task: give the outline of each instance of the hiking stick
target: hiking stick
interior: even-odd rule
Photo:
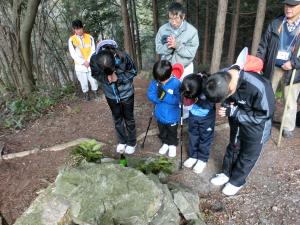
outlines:
[[[181,110],[180,115],[181,113],[180,118],[180,159],[181,157],[180,165],[180,169],[182,169],[182,165],[183,159],[182,153],[183,139],[183,95],[181,95]]]
[[[293,69],[292,75],[290,81],[287,95],[285,103],[284,110],[281,123],[279,134],[277,145],[279,148],[281,141],[283,128],[284,122],[286,118],[287,104],[288,100],[290,96],[294,80],[296,73],[296,69]],[[300,55],[300,46],[297,53],[297,59]]]
[[[152,120],[153,116],[153,110],[151,116],[149,119],[149,120],[147,128],[143,142],[141,146],[141,148],[144,148],[144,144],[149,130]]]

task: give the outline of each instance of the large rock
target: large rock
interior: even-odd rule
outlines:
[[[47,225],[53,224],[68,225],[72,223],[83,225],[96,225],[100,224],[107,225],[119,224],[126,225],[167,224],[179,224],[179,215],[170,193],[165,185],[159,184],[150,179],[142,173],[132,168],[126,168],[113,164],[94,164],[85,164],[77,168],[66,169],[60,172],[53,187],[49,187],[37,198],[23,215],[16,221],[15,225]],[[171,219],[171,223],[165,223]],[[51,220],[48,216],[53,217]]]

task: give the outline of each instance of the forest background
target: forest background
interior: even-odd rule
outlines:
[[[146,71],[150,72],[153,64],[157,59],[154,40],[158,28],[168,20],[167,8],[171,0],[114,0],[110,1],[96,0],[9,0],[0,2],[0,106],[4,107],[14,113],[5,123],[4,127],[21,126],[24,116],[15,117],[18,113],[20,115],[29,108],[24,102],[24,98],[34,102],[31,110],[38,113],[48,106],[54,104],[63,94],[73,91],[75,76],[73,62],[68,51],[67,40],[72,33],[71,21],[77,18],[84,22],[85,30],[93,36],[97,42],[103,39],[110,38],[116,40],[120,47],[124,49],[130,54],[137,64],[139,71]],[[185,0],[180,2],[185,6],[187,13],[185,18],[199,30],[200,45],[195,59],[196,71],[216,72],[219,68],[233,63],[236,56],[241,49],[246,45],[254,55],[262,34],[271,20],[283,13],[283,4],[278,0],[259,0],[255,1],[249,0]]]

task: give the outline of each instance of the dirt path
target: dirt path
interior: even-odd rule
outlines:
[[[215,134],[215,139],[209,163],[203,174],[195,175],[189,170],[184,169],[171,176],[169,180],[179,182],[197,192],[201,198],[200,208],[204,211],[208,224],[300,224],[300,149],[299,145],[300,129],[296,129],[294,138],[289,140],[283,139],[281,147],[277,148],[274,141],[277,141],[278,129],[274,126],[272,140],[268,142],[261,157],[249,179],[247,184],[236,197],[224,197],[219,190],[210,185],[209,180],[214,173],[219,171],[229,133],[228,128],[217,130]],[[0,141],[5,142],[4,154],[6,154],[39,148],[44,148],[83,137],[96,139],[107,144],[104,150],[105,154],[111,157],[117,157],[114,150],[116,142],[110,110],[104,98],[99,102],[92,101],[86,102],[79,100],[58,105],[52,112],[29,124],[24,130],[11,134],[6,132],[0,133]],[[10,225],[27,208],[32,200],[36,197],[39,190],[46,187],[49,183],[54,181],[58,170],[67,160],[69,150],[58,152],[41,152],[25,157],[0,162],[0,210]],[[138,135],[142,134],[146,129],[151,112],[152,106],[146,99],[146,92],[148,81],[138,78],[135,82],[136,91],[135,98],[135,112]],[[134,156],[151,156],[156,155],[160,144],[156,136],[148,136],[144,149],[138,149]],[[186,158],[186,141],[183,146],[184,158]],[[217,125],[227,122],[218,118]],[[156,127],[156,122],[152,122],[151,129]],[[279,103],[278,112],[282,107]],[[179,147],[177,160],[179,160]]]

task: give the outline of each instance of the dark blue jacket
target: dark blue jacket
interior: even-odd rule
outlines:
[[[166,94],[162,100],[159,99],[157,95],[157,90],[158,82],[154,80],[152,80],[148,88],[147,95],[149,100],[155,104],[154,114],[156,118],[160,123],[165,124],[171,124],[178,123],[180,119],[180,110],[179,106],[180,102],[180,81],[174,77],[172,76],[164,85],[163,83],[163,88],[166,93]]]
[[[269,139],[271,132],[271,123],[272,119],[275,109],[275,98],[270,81],[265,78],[260,74],[241,71],[238,83],[237,91],[226,100],[227,104],[234,103],[235,107],[236,105],[234,112],[230,115],[238,121],[240,132],[240,138],[251,142],[265,143]]]
[[[98,66],[97,59],[97,54],[95,54],[91,57],[90,62],[92,77],[99,81],[100,85],[101,85],[105,95],[107,98],[115,100],[118,102],[122,99],[128,98],[134,94],[133,78],[137,75],[137,71],[135,65],[133,61],[128,54],[125,54],[125,60],[120,65],[116,65],[116,74],[118,78],[117,82],[109,84],[107,77],[102,69]]]
[[[272,22],[268,27],[261,40],[258,48],[256,56],[260,58],[264,61],[264,66],[263,71],[265,77],[271,80],[274,72],[275,63],[278,51],[280,38],[279,33],[281,29],[282,23],[285,16],[281,16],[272,21]],[[297,58],[297,55],[300,44],[300,39],[299,34],[296,40],[295,46],[292,52],[291,58],[290,60],[293,68],[297,69],[295,78],[294,83],[300,83],[300,58]],[[286,85],[289,84],[293,69],[285,72],[284,76]]]

